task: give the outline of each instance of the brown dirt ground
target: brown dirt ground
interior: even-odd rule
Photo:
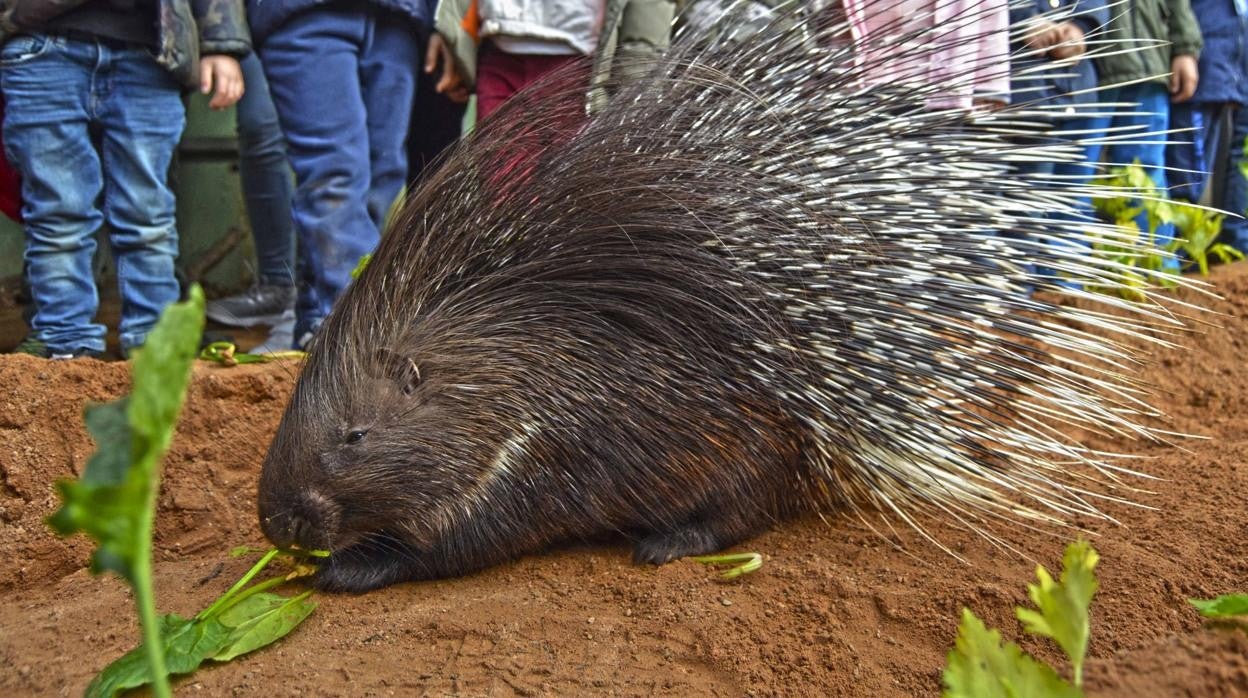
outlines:
[[[743,546],[767,554],[764,569],[737,584],[718,583],[696,564],[682,561],[656,569],[631,567],[624,545],[568,547],[457,580],[401,585],[358,597],[324,596],[314,615],[280,644],[229,664],[206,668],[178,684],[183,693],[329,695],[708,694],[902,696],[935,694],[963,605],[1017,640],[1011,608],[1022,603],[1037,560],[1054,570],[1068,537],[1006,532],[1003,537],[1035,558],[1030,561],[965,531],[936,529],[938,537],[970,562],[962,565],[906,529],[887,540],[848,516],[789,523]],[[1141,500],[1153,509],[1109,506],[1124,525],[1089,524],[1102,558],[1087,679],[1091,696],[1248,696],[1248,633],[1205,625],[1184,599],[1248,589],[1248,322],[1248,262],[1215,270],[1217,325],[1184,339],[1178,349],[1156,351],[1148,372],[1177,431],[1203,436],[1177,445],[1117,444],[1146,457],[1146,470],[1161,478]],[[90,548],[83,539],[56,539],[41,522],[57,505],[51,483],[79,471],[92,448],[79,419],[84,402],[112,399],[128,387],[127,365],[86,360],[56,364],[19,356],[0,356],[0,693],[1,696],[78,694],[96,671],[136,642],[128,592],[115,578],[92,578],[83,569]],[[191,614],[225,589],[249,564],[226,556],[233,545],[262,543],[253,516],[257,468],[293,382],[293,364],[228,369],[198,365],[187,407],[166,466],[158,523],[156,581],[161,610]],[[1024,648],[1056,661],[1051,647],[1023,637]]]

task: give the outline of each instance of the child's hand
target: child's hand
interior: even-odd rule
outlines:
[[[1048,49],[1062,40],[1062,31],[1059,25],[1047,20],[1038,20],[1026,28],[1023,40],[1027,47],[1035,50]]]
[[[424,70],[428,74],[433,74],[440,62],[442,67],[442,74],[435,87],[436,92],[444,94],[453,101],[461,104],[468,101],[468,91],[458,70],[453,53],[441,35],[435,32],[430,37],[426,54]]]
[[[1171,96],[1171,101],[1177,103],[1189,100],[1195,93],[1198,83],[1198,64],[1196,58],[1190,55],[1180,55],[1173,58],[1169,89]]]
[[[200,59],[200,89],[202,94],[212,94],[209,104],[210,109],[221,110],[232,106],[242,97],[245,88],[241,68],[235,58],[227,55],[208,55]]]
[[[1049,47],[1048,55],[1057,61],[1082,56],[1086,51],[1085,34],[1080,26],[1074,22],[1063,22],[1057,26],[1059,41]]]

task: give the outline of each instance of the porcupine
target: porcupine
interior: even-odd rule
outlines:
[[[487,120],[407,202],[374,256],[318,331],[262,469],[258,500],[263,530],[274,543],[332,550],[315,579],[323,589],[361,591],[401,581],[463,574],[569,539],[619,535],[633,541],[636,562],[659,563],[729,547],[788,517],[816,511],[875,510],[912,522],[922,510],[984,530],[993,518],[1060,522],[1072,516],[1102,516],[1093,497],[1114,495],[1119,465],[1063,435],[1057,424],[1154,439],[1138,416],[1151,413],[1118,336],[1181,323],[1155,300],[1119,305],[1118,315],[1044,300],[1031,289],[1094,298],[1035,269],[1044,267],[1090,287],[1121,285],[1122,267],[1060,240],[1090,229],[1130,249],[1135,237],[1087,221],[1062,227],[1042,215],[1091,192],[1060,181],[1018,177],[1011,168],[1019,159],[1076,157],[1042,138],[1016,139],[1045,105],[1024,102],[990,113],[931,106],[951,84],[918,78],[894,85],[866,84],[869,56],[939,44],[936,29],[922,29],[864,52],[838,20],[799,10],[781,14],[751,37],[705,31],[680,39],[643,82],[618,87],[603,109],[586,120],[579,99],[583,72],[550,79]]]

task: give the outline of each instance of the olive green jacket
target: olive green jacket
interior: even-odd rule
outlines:
[[[251,41],[246,22],[243,0],[157,0],[158,22],[156,61],[186,87],[198,86],[200,56],[219,54],[243,57],[251,51]],[[39,31],[48,21],[91,0],[0,0],[0,45],[18,33]]]
[[[1189,0],[1128,0],[1128,5],[1111,7],[1111,20],[1106,38],[1115,41],[1114,48],[1118,50],[1137,48],[1113,55],[1098,58],[1096,62],[1100,85],[1104,87],[1118,83],[1145,80],[1167,84],[1173,58],[1182,55],[1198,56],[1203,46],[1200,27],[1191,9]],[[1148,45],[1159,40],[1166,43]]]

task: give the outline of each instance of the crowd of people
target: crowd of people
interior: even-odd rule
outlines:
[[[163,309],[179,295],[175,201],[167,175],[185,123],[184,94],[198,89],[216,110],[236,106],[241,182],[257,254],[256,283],[245,293],[209,302],[208,317],[228,325],[273,327],[260,352],[305,347],[362,258],[378,244],[386,217],[401,190],[459,135],[466,101],[475,93],[477,119],[486,118],[521,89],[566,64],[584,62],[590,85],[614,70],[618,80],[644,79],[644,61],[665,51],[678,13],[686,22],[746,5],[742,21],[765,21],[784,0],[250,0],[126,0],[0,0],[0,87],[5,155],[20,187],[16,210],[25,231],[24,277],[31,298],[30,333],[20,350],[50,358],[98,357],[105,351],[105,327],[96,321],[99,294],[92,272],[97,230],[106,223],[123,305],[118,333],[123,356],[142,344]],[[885,30],[892,19],[924,15],[1002,43],[998,56],[1013,54],[1013,78],[998,71],[946,106],[991,108],[1010,99],[1044,100],[1073,108],[1051,112],[1055,132],[1102,134],[1138,126],[1137,136],[1120,140],[1106,153],[1088,145],[1083,163],[1032,163],[1025,170],[1089,179],[1093,162],[1139,162],[1174,197],[1198,202],[1212,188],[1214,205],[1239,214],[1248,209],[1248,185],[1241,170],[1248,130],[1248,3],[1244,0],[1143,0],[1126,5],[1107,0],[812,0],[807,10],[843,13],[857,40]],[[925,57],[931,80],[951,66],[968,75],[994,51],[966,51],[975,42],[953,42],[949,55]],[[1230,245],[1248,250],[1248,225],[1228,217],[1224,232]],[[1094,102],[1118,104],[1118,108],[1082,111],[1074,107]],[[1185,138],[1164,135],[1169,128],[1187,129]],[[1213,184],[1207,173],[1224,171],[1226,180]],[[1113,50],[1114,44],[1143,46],[1131,51]]]

